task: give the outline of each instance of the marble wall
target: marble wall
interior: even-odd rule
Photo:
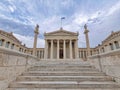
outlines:
[[[90,64],[99,70],[107,74],[108,75],[112,76],[115,80],[116,81],[119,83],[120,83],[120,49],[118,49],[104,53],[95,55],[89,57],[89,60]]]
[[[4,90],[7,86],[8,88],[9,83],[14,80],[16,79],[16,77],[22,73],[28,68],[32,66],[36,63],[38,59],[36,57],[23,53],[13,50],[0,47],[0,90]]]

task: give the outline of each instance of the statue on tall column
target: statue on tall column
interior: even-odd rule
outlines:
[[[35,28],[35,33],[39,33],[39,25],[37,24]]]
[[[84,27],[85,31],[84,30],[84,34],[89,32],[88,28],[87,30],[87,25],[85,23]]]
[[[87,25],[85,23],[84,28],[86,31],[87,29]]]
[[[40,28],[39,27],[38,23],[36,26],[36,29]]]

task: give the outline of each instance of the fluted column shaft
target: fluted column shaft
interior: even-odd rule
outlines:
[[[44,51],[45,55],[44,53],[44,59],[47,59],[48,57],[48,43],[46,39],[45,41],[45,53]]]
[[[59,59],[59,40],[57,40],[57,59]]]
[[[73,58],[72,53],[72,40],[70,40],[69,46],[70,44],[69,48],[70,46],[70,59],[72,59]]]
[[[64,52],[64,59],[66,59],[66,41],[64,40],[63,42],[64,46],[63,44]]]
[[[53,40],[51,40],[51,59],[53,59]]]

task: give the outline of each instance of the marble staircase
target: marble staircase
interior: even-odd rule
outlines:
[[[90,66],[88,62],[81,61],[77,60],[52,60],[50,61],[46,60],[42,60],[42,61],[37,62],[35,66],[30,68],[25,72],[21,75],[17,77],[16,81],[11,82],[8,89],[6,90],[120,90],[120,85],[119,85],[115,82],[114,81],[112,77],[108,76],[101,72],[100,72],[91,66]]]

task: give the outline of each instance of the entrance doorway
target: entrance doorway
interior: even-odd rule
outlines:
[[[59,52],[59,58],[62,59],[63,59],[63,49],[60,49]]]

